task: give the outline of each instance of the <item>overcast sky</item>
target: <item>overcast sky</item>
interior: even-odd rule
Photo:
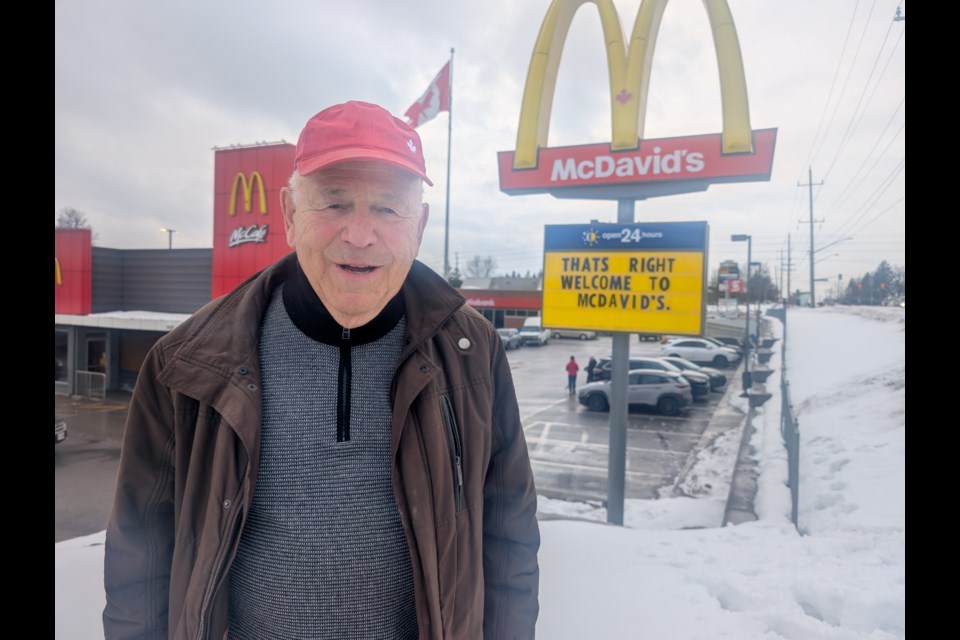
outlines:
[[[379,103],[399,116],[420,96],[454,50],[449,259],[463,264],[472,255],[494,255],[500,273],[542,268],[543,225],[616,221],[616,201],[559,200],[548,195],[508,196],[500,192],[495,153],[514,149],[522,93],[530,57],[549,0],[463,2],[420,0],[398,3],[375,0],[258,2],[226,0],[133,3],[116,0],[57,1],[55,57],[55,218],[65,206],[82,210],[97,234],[95,245],[118,248],[166,248],[169,236],[160,227],[174,228],[173,247],[212,247],[214,147],[284,140],[294,143],[305,120],[324,107],[353,98]],[[710,228],[709,260],[712,271],[726,258],[746,263],[746,245],[729,241],[732,233],[752,234],[753,255],[784,287],[789,245],[792,289],[809,290],[811,196],[817,278],[855,277],[874,270],[882,259],[905,268],[905,22],[893,19],[903,0],[728,0],[742,49],[753,129],[778,128],[771,180],[712,186],[705,192],[637,201],[636,221],[708,221]],[[709,25],[701,0],[672,0],[666,5],[652,68],[644,138],[720,133],[721,127],[719,80]],[[585,5],[573,20],[559,72],[548,146],[609,142],[610,124],[606,62],[597,10]],[[419,128],[434,186],[425,192],[433,212],[419,257],[442,272],[447,182],[448,113],[443,113]],[[614,0],[625,32],[631,29],[640,0]]]

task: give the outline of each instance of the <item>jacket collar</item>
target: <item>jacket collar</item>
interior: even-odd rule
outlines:
[[[316,341],[333,346],[357,346],[378,340],[388,333],[397,325],[404,313],[403,296],[399,293],[392,298],[376,317],[365,324],[351,329],[344,328],[334,319],[309,282],[298,261],[294,261],[293,272],[285,282],[282,293],[284,307],[293,324],[304,334]]]
[[[257,353],[260,324],[276,286],[293,278],[298,266],[295,252],[291,253],[246,280],[224,296],[207,304],[188,321],[167,335],[168,344],[178,345],[174,359],[162,374],[170,384],[194,397],[190,390],[197,367],[211,374],[218,374],[225,380],[236,379],[237,372],[242,371],[244,387],[248,389],[250,384],[259,385],[259,366]],[[415,259],[401,289],[402,302],[407,321],[407,333],[402,358],[430,339],[466,300],[438,274],[419,261]],[[192,369],[187,375],[176,375],[182,365]]]
[[[447,321],[465,302],[463,296],[438,274],[422,263],[415,260],[401,290],[405,305],[408,335],[401,359],[436,334]]]
[[[275,289],[295,272],[296,254],[291,253],[243,282],[231,292],[207,304],[185,322],[163,337],[158,345],[162,364],[157,377],[160,383],[212,407],[234,428],[251,457],[251,463],[256,465],[261,413],[261,383],[258,352],[259,333],[262,319]],[[421,263],[415,260],[401,290],[407,318],[407,334],[401,357],[402,362],[434,335],[466,300],[441,277]]]

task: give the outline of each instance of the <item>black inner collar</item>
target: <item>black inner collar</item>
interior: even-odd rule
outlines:
[[[353,345],[365,344],[377,340],[385,335],[396,326],[405,311],[402,292],[397,293],[377,316],[364,325],[347,330],[334,319],[315,292],[297,260],[294,260],[294,273],[285,282],[282,294],[284,306],[291,320],[298,329],[312,339],[327,344],[337,346],[341,345],[346,341]]]

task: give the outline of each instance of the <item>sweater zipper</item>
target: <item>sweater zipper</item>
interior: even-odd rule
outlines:
[[[338,378],[337,423],[337,442],[350,441],[350,422],[352,375],[350,328],[342,328],[339,363]]]
[[[227,556],[232,546],[238,527],[239,520],[242,513],[242,504],[236,511],[232,521],[228,530],[229,534],[224,544],[220,547],[213,575],[204,597],[201,608],[199,621],[198,640],[203,640],[208,634],[208,621],[205,620],[207,613],[222,574],[226,561]]]
[[[453,478],[455,490],[455,506],[457,512],[463,508],[463,485],[462,462],[462,445],[452,406],[447,395],[440,395],[441,411],[447,436],[449,453],[451,457]]]

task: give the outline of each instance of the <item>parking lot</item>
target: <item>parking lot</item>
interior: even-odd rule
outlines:
[[[595,340],[553,339],[544,347],[526,346],[508,353],[539,494],[547,497],[603,503],[608,495],[607,475],[609,432],[609,413],[590,411],[567,393],[566,363],[572,354],[581,366],[578,388],[586,380],[582,370],[591,355],[599,359],[612,354],[612,338],[600,337]],[[739,425],[743,416],[726,408],[722,400],[729,391],[739,392],[737,370],[727,369],[728,382],[722,392],[713,392],[703,399],[696,399],[684,415],[664,417],[651,408],[632,408],[628,415],[625,489],[624,498],[651,499],[670,496],[703,445],[704,431],[712,423],[712,436]],[[640,342],[634,337],[630,343],[630,356],[658,356],[659,344],[655,342]]]
[[[600,337],[595,340],[553,339],[544,347],[528,346],[506,352],[511,366],[539,495],[544,497],[601,503],[606,500],[609,429],[609,414],[589,411],[568,394],[565,366],[572,354],[581,366],[578,387],[586,380],[582,370],[591,355],[598,359],[611,355],[611,337]],[[127,394],[111,394],[104,402],[54,394],[57,415],[65,418],[70,429],[67,440],[55,445],[55,542],[103,531],[111,504],[125,418]],[[711,393],[707,398],[696,400],[683,416],[665,417],[650,409],[632,409],[628,416],[625,491],[624,498],[651,499],[670,496],[704,445],[704,432],[710,424],[712,436],[739,425],[743,414],[731,412],[723,397],[739,391],[738,372],[728,368],[728,384],[722,393]],[[639,341],[634,337],[630,343],[630,355],[656,356],[659,344]]]

